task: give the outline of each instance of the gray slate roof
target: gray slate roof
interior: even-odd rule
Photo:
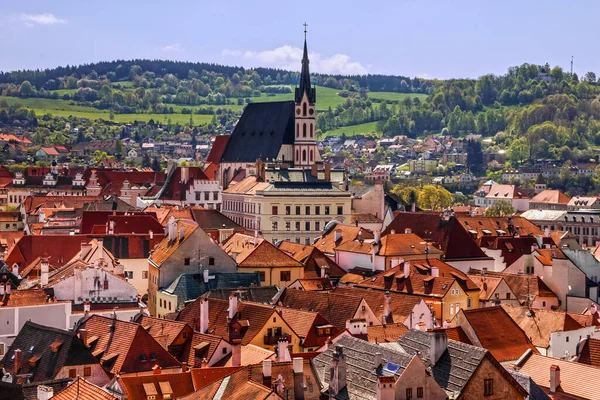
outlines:
[[[346,360],[347,370],[347,390],[338,395],[337,399],[349,398],[354,399],[376,399],[378,375],[394,375],[397,380],[413,357],[412,356],[353,337],[345,336],[340,339],[326,351],[315,357],[312,361],[316,376],[322,387],[328,388],[331,362],[336,346],[343,346],[343,352]],[[383,367],[388,362],[400,367],[394,372],[380,366],[376,371],[374,363],[376,353],[381,353]]]
[[[259,158],[264,161],[276,159],[283,144],[293,144],[295,135],[295,118],[294,113],[295,105],[293,101],[253,103],[247,106],[232,133],[220,162],[254,162]]]
[[[270,304],[272,299],[279,292],[277,286],[267,286],[263,287],[250,287],[228,288],[213,289],[206,293],[206,297],[227,300],[232,292],[238,292],[240,295],[240,300],[268,304]]]
[[[487,350],[479,347],[448,339],[447,346],[447,351],[443,354],[435,365],[431,366],[429,357],[431,334],[415,330],[411,330],[399,339],[398,343],[405,352],[419,356],[427,366],[430,366],[434,377],[438,384],[447,392],[461,392],[486,355]]]
[[[208,283],[204,283],[203,274],[181,274],[167,287],[162,290],[168,293],[177,295],[178,300],[177,309],[183,308],[187,301],[195,299],[212,289],[225,288],[244,288],[249,287],[254,284],[256,286],[260,286],[260,275],[257,271],[252,273],[218,273],[214,274],[215,279],[209,279]]]
[[[529,400],[550,400],[550,397],[534,382],[530,376],[521,373],[511,369],[506,369],[511,375],[529,394]]]

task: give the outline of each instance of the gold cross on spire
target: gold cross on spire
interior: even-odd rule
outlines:
[[[307,29],[308,24],[306,22],[302,25],[304,26],[304,31],[306,37],[307,30],[306,27]]]

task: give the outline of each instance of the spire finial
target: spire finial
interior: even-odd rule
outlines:
[[[303,24],[304,28],[305,37],[306,39],[307,28],[308,24],[306,22]]]

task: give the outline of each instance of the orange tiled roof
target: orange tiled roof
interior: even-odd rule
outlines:
[[[41,289],[29,289],[25,290],[14,290],[9,294],[0,295],[0,307],[21,307],[42,305],[54,302],[54,300],[49,298],[45,291]]]
[[[321,267],[324,266],[329,268],[327,275],[333,278],[338,278],[344,276],[345,272],[342,268],[315,246],[306,245],[294,243],[287,241],[283,241],[278,245],[279,249],[290,255],[298,261],[304,264],[304,278],[319,278],[321,275]]]
[[[309,311],[305,311],[284,307],[278,307],[277,310],[285,321],[302,340],[303,338],[303,347],[319,347],[325,344],[326,337],[317,337],[316,328],[318,326],[330,325],[329,321],[317,312]],[[339,332],[338,328],[332,327],[330,336],[335,337]]]
[[[300,310],[315,311],[319,313],[340,330],[346,329],[346,321],[354,317],[363,298],[326,292],[309,292],[301,290],[291,289],[286,289],[284,293],[280,298],[283,306]]]
[[[238,312],[234,319],[234,322],[247,322],[247,328],[241,332],[241,339],[244,346],[260,333],[263,327],[276,311],[270,306],[249,302],[238,301]],[[231,332],[228,328],[228,315],[229,301],[212,298],[209,298],[209,318],[208,333],[221,337],[229,340]],[[198,323],[196,322],[200,312],[200,297],[184,307],[177,316],[177,320],[186,322],[193,326]]]
[[[81,377],[77,377],[71,384],[64,389],[54,395],[51,399],[60,400],[71,400],[75,399],[80,400],[117,400],[118,398],[112,395],[100,387],[95,385],[92,383]]]
[[[400,322],[395,324],[390,324],[375,326],[371,326],[367,327],[367,340],[372,343],[378,343],[395,342],[401,337],[408,332],[408,328]]]
[[[256,237],[236,232],[227,239],[221,246],[223,249],[229,256],[233,256],[235,254],[239,254],[251,247],[254,247],[254,243],[259,244],[265,239]]]
[[[600,381],[600,368],[596,368],[585,364],[547,357],[537,354],[533,354],[521,363],[519,372],[530,376],[537,385],[543,388],[549,388],[550,384],[550,366],[558,366],[560,370],[560,385],[557,394],[559,396],[563,395],[578,396],[575,398],[588,399],[600,399],[600,393],[597,387],[594,383]],[[572,397],[560,397],[563,398],[574,398]]]
[[[94,343],[90,343],[92,353],[98,358],[105,369],[111,374],[149,371],[157,364],[162,368],[179,367],[180,363],[170,354],[140,325],[136,323],[123,321],[92,314],[80,327],[87,329],[88,337],[97,336],[98,338]]]
[[[468,231],[473,231],[477,232],[477,238],[488,235],[495,236],[510,235],[517,227],[520,236],[526,236],[530,235],[535,236],[540,235],[544,236],[544,233],[539,227],[523,217],[517,216],[510,217],[510,220],[514,228],[509,228],[509,217],[494,217],[477,216],[473,217],[457,217],[458,220],[463,227]],[[504,234],[498,233],[498,230],[505,232]]]
[[[222,337],[198,332],[193,332],[191,340],[187,340],[179,358],[180,362],[186,362],[190,368],[195,367],[201,367],[204,357],[209,363],[217,348],[223,339]],[[197,357],[196,347],[202,344],[202,348]]]
[[[384,236],[381,240],[381,248],[378,255],[389,256],[416,255],[425,255],[427,252],[427,246],[424,240],[418,236],[412,233],[409,234],[399,233]],[[442,254],[442,251],[432,246],[428,247],[429,254]]]
[[[540,277],[534,275],[518,274],[511,274],[499,272],[487,271],[485,273],[485,277],[492,278],[502,278],[517,297],[522,304],[527,300],[528,296],[553,297],[557,295],[542,281]],[[468,276],[471,278],[481,276],[481,270],[471,269]]]
[[[529,338],[536,347],[546,348],[550,346],[550,334],[556,332],[564,332],[581,329],[583,327],[565,311],[555,311],[544,309],[533,309],[531,310],[527,307],[502,305],[502,307],[512,319],[516,322]]]
[[[354,287],[343,287],[339,286],[335,288],[334,293],[350,296],[364,298],[367,303],[376,316],[378,320],[382,320],[385,298],[385,292],[378,290],[371,290]],[[422,301],[424,297],[406,294],[402,293],[390,292],[390,305],[393,319],[386,322],[391,323],[402,323],[408,318],[416,305]]]
[[[247,247],[235,258],[239,268],[275,267],[303,268],[303,265],[287,254],[279,249],[268,241],[263,241],[256,246]]]
[[[178,338],[184,331],[189,331],[191,336],[192,329],[184,322],[161,319],[162,318],[156,318],[143,315],[140,319],[136,321],[138,323],[153,337],[162,345],[166,348],[172,344],[174,340]]]
[[[556,204],[563,204],[565,205],[569,203],[570,199],[567,195],[558,190],[544,190],[538,194],[533,197],[530,201],[530,203],[535,203]]]
[[[556,248],[552,248],[550,249],[538,249],[537,252],[538,254],[534,256],[543,264],[541,265],[549,266],[553,265],[552,259],[566,259],[566,257],[560,249]]]
[[[577,360],[577,362],[596,367],[600,367],[600,339],[591,338],[587,338],[582,346],[579,351],[579,357]]]
[[[337,224],[332,230],[319,238],[314,245],[317,248],[322,252],[326,254],[334,254],[335,247],[339,246],[349,241],[353,241],[359,238],[359,231],[364,239],[373,239],[374,237],[373,233],[369,230],[359,227],[347,225]],[[337,241],[335,241],[336,231],[341,234],[341,238]]]
[[[408,279],[404,278],[404,263],[377,274],[358,283],[358,287],[370,288],[382,290],[387,290],[406,293],[437,297],[444,297],[452,284],[456,281],[464,291],[480,290],[467,276],[467,275],[438,259],[421,259],[408,261],[411,270]],[[439,271],[439,277],[431,277],[431,269],[437,267]]]
[[[538,350],[531,342],[525,333],[501,306],[484,308],[467,310],[463,309],[459,312],[464,315],[464,317],[483,348],[489,350],[492,355],[500,362],[515,360],[522,356],[527,350],[531,350],[534,354],[539,354]],[[456,316],[453,325],[458,326]]]
[[[197,224],[190,222],[179,220],[181,221],[176,221],[177,227],[177,238],[174,240],[170,240],[167,236],[162,240],[153,251],[149,259],[150,261],[159,266],[169,258],[197,229]],[[184,230],[184,239],[180,241],[179,237],[181,226]]]
[[[474,274],[470,274],[468,278],[480,288],[480,293],[479,300],[486,301],[491,299],[491,297],[498,286],[503,281],[503,277],[491,276],[480,275]]]
[[[165,394],[170,394],[172,399],[176,399],[191,393],[195,390],[192,379],[192,375],[189,371],[185,372],[171,372],[162,370],[160,374],[123,374],[118,379],[120,387],[124,390],[124,394],[130,399],[147,399],[150,390],[156,392],[154,400],[163,400]]]
[[[228,376],[244,367],[212,367],[210,368],[196,368],[191,370],[192,380],[193,378],[194,387],[199,389],[205,387],[211,383],[216,381],[224,377]]]
[[[274,352],[252,344],[241,345],[241,356],[240,360],[242,366],[244,366],[261,363],[264,359],[272,359],[276,356]],[[229,367],[233,366],[232,352],[228,354],[228,355],[224,357],[215,364],[215,366],[225,367]]]
[[[229,375],[229,379],[220,378],[197,391],[189,395],[179,398],[182,400],[200,400],[213,399],[219,390],[220,398],[225,399],[255,400],[265,399],[271,395],[272,390],[262,385],[249,380],[249,372],[248,368],[243,368]]]

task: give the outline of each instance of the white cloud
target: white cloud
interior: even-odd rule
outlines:
[[[62,24],[66,24],[67,20],[63,18],[58,18],[52,13],[31,14],[27,14],[23,13],[18,16],[18,20],[22,22],[25,26],[30,27],[37,25],[45,25],[43,26]]]
[[[226,49],[222,51],[222,55],[228,57],[241,59],[242,63],[252,66],[272,67],[290,70],[299,70],[302,57],[303,49],[288,45],[284,45],[272,50],[254,51],[248,50],[244,51],[238,50]],[[360,62],[351,60],[350,56],[343,54],[335,54],[329,57],[324,57],[318,53],[309,53],[310,64],[311,72],[316,72],[330,74],[342,74],[347,75],[360,74],[364,74],[368,72],[368,67],[361,64]]]
[[[161,51],[168,52],[174,52],[179,53],[184,51],[185,50],[181,45],[180,43],[173,43],[168,45],[167,45],[160,48]]]

